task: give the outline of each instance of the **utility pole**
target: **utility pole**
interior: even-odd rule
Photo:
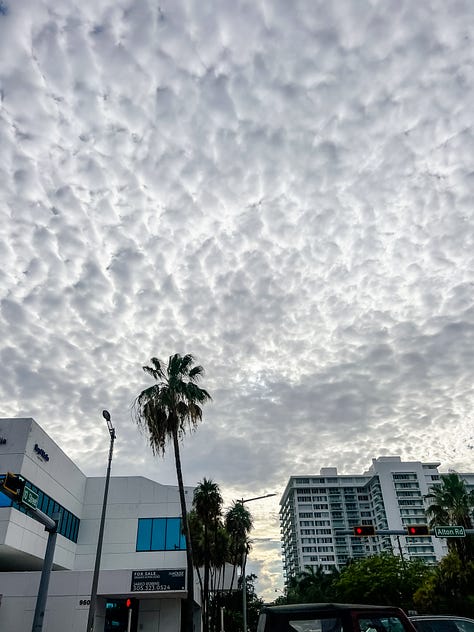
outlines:
[[[102,510],[95,561],[88,618],[86,632],[93,632],[94,628],[94,620],[96,607],[98,583],[104,531],[106,511],[112,458],[114,442],[116,435],[115,430],[112,425],[110,414],[107,410],[103,410],[102,414],[107,423],[110,439],[108,462],[105,485]]]

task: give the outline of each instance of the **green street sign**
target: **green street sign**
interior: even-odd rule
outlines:
[[[463,526],[435,526],[435,536],[439,538],[458,537],[465,537],[465,530]]]
[[[38,494],[29,488],[25,486],[23,493],[22,499],[22,503],[32,509],[36,509],[38,501]]]

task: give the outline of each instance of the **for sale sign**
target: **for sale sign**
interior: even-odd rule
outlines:
[[[185,591],[185,569],[175,569],[173,570],[150,570],[132,571],[131,592],[156,592]]]

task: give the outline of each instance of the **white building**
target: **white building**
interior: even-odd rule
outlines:
[[[325,571],[342,567],[349,559],[364,557],[371,554],[386,551],[402,554],[405,559],[422,559],[428,562],[434,562],[442,558],[447,552],[445,540],[434,537],[414,537],[391,535],[361,538],[339,532],[352,530],[356,525],[373,524],[377,530],[403,530],[410,525],[426,524],[425,508],[428,504],[425,497],[431,487],[439,482],[438,463],[404,462],[398,456],[373,458],[371,467],[364,474],[350,475],[338,475],[336,468],[321,468],[319,476],[291,476],[280,502],[280,518],[284,568],[287,579],[308,566],[315,568],[321,565]],[[469,486],[474,483],[474,474],[461,474]]]
[[[128,615],[125,600],[130,597],[133,603],[132,632],[176,632],[180,630],[181,608],[186,596],[186,558],[184,538],[181,533],[178,487],[163,485],[142,477],[111,477],[108,500],[99,580],[95,632],[126,632]],[[59,509],[63,514],[59,526],[43,627],[44,632],[84,632],[86,628],[105,482],[105,478],[87,478],[33,419],[0,419],[0,476],[10,472],[21,475],[26,481],[26,485],[38,494],[38,508],[50,516]],[[40,523],[28,516],[23,508],[0,492],[0,630],[7,632],[26,632],[31,629],[48,534]],[[150,577],[155,580],[159,573],[159,587],[150,584]],[[187,488],[186,493],[191,505],[193,489]],[[195,598],[199,599],[199,591],[196,585]],[[197,629],[199,625],[199,613],[196,619]]]

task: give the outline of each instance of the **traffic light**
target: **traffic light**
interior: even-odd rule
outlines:
[[[375,526],[373,525],[361,525],[353,527],[353,533],[355,537],[359,537],[374,536],[376,535],[375,530]]]
[[[3,484],[3,488],[7,493],[8,496],[14,500],[21,501],[25,485],[25,480],[18,475],[8,472],[5,477]]]
[[[136,598],[127,598],[125,601],[125,605],[127,610],[130,611],[135,612],[137,608],[138,602]]]
[[[430,535],[428,526],[425,524],[421,524],[423,525],[412,525],[406,526],[408,536],[414,536],[412,537],[421,536],[428,536]]]

